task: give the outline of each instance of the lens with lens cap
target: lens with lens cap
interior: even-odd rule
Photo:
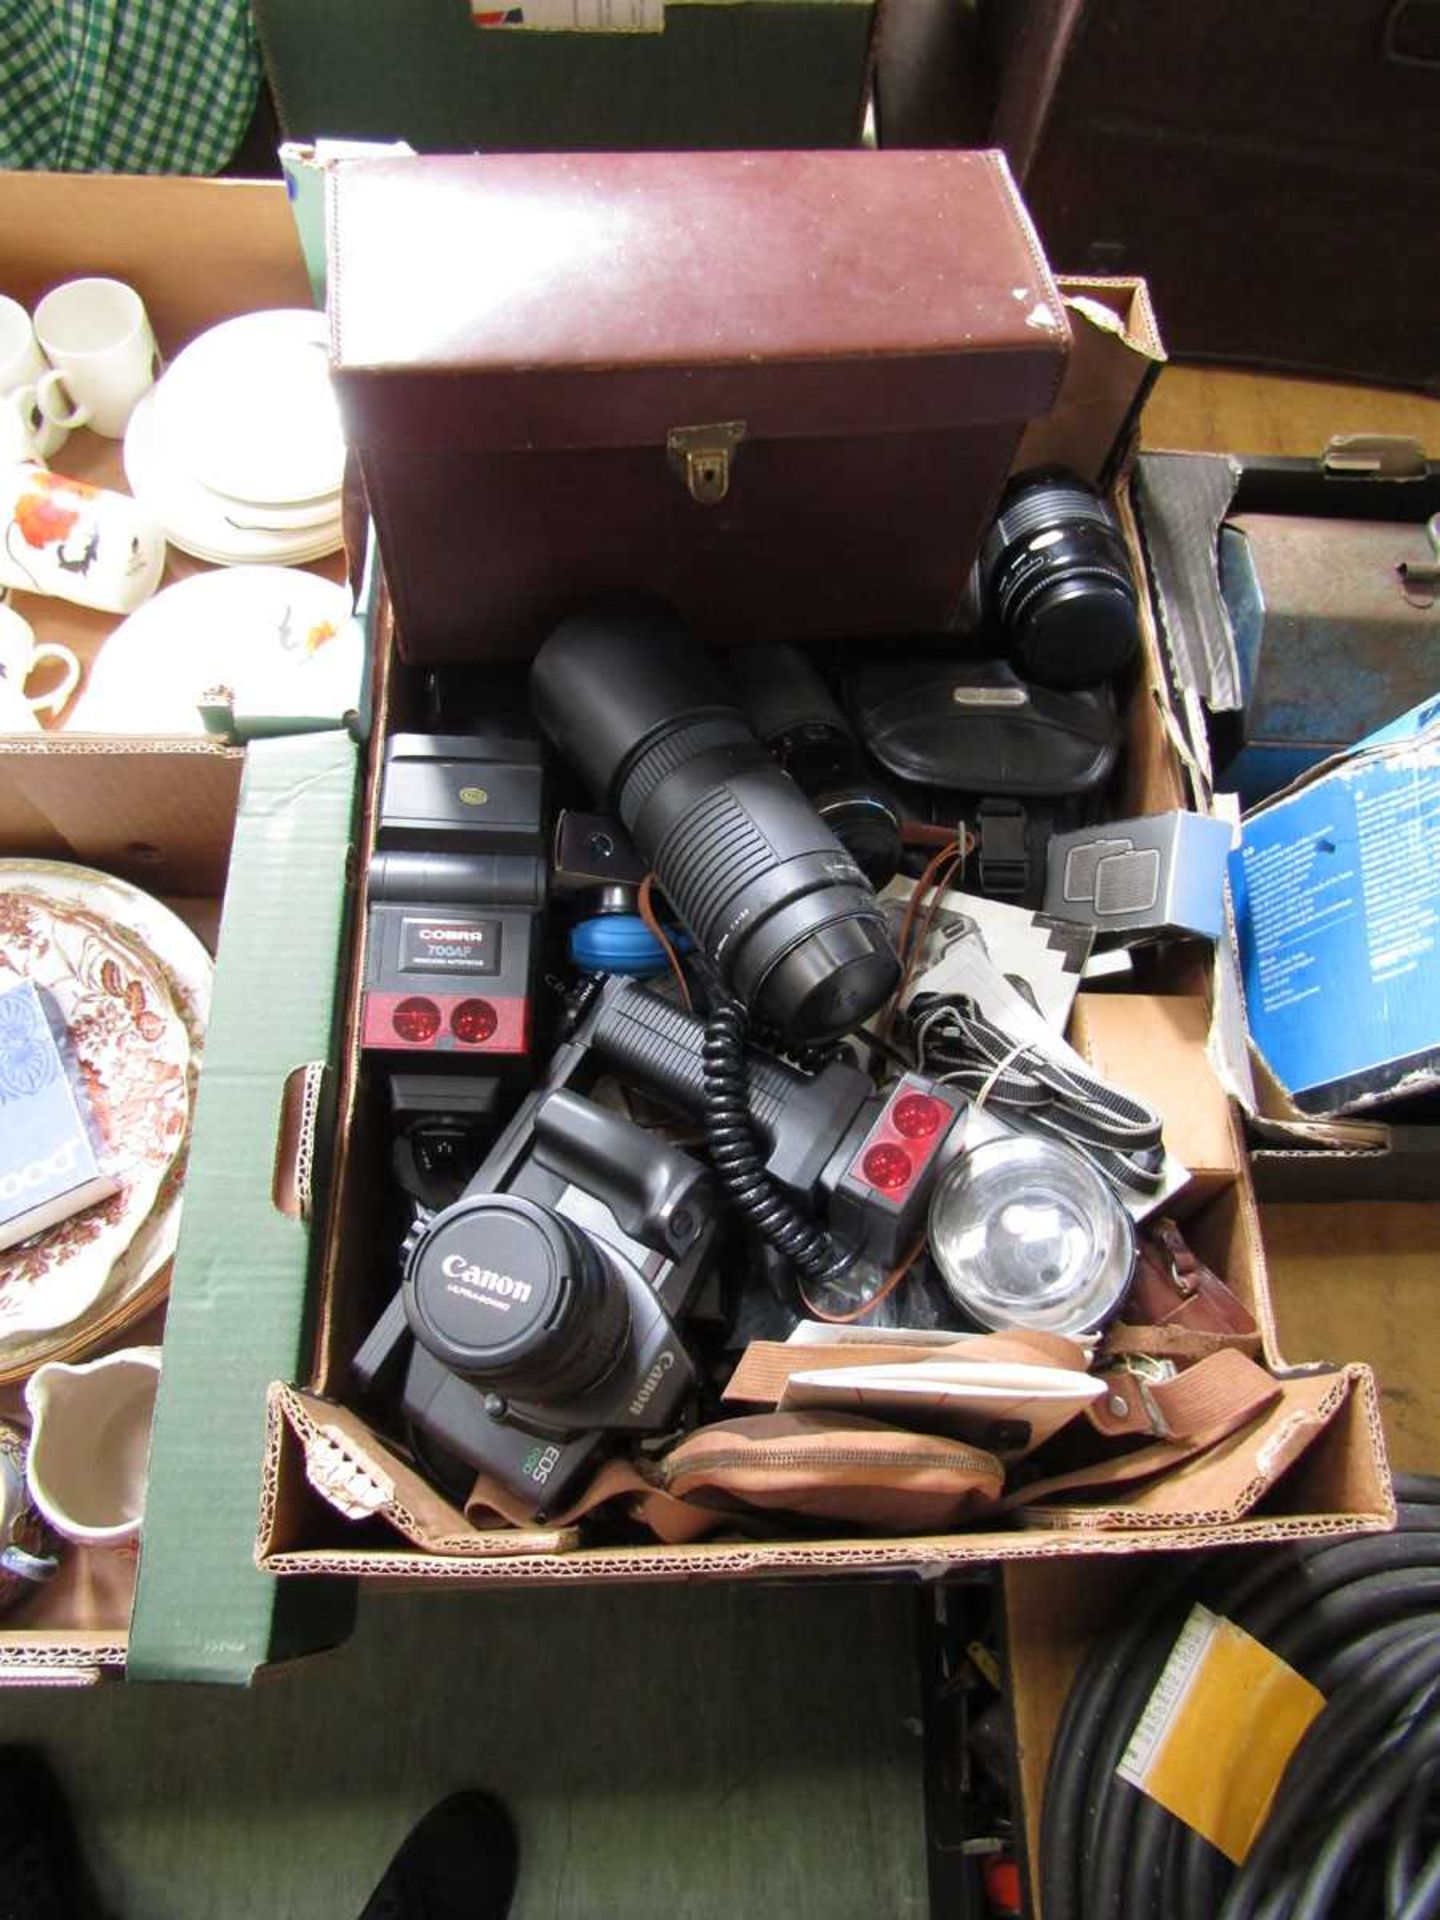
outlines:
[[[1077,476],[1063,469],[1043,469],[1018,476],[1011,484],[983,544],[979,565],[982,599],[992,612],[1017,671],[1025,678],[1059,690],[1096,685],[1123,667],[1136,651],[1139,639],[1136,587],[1128,553],[1117,522],[1104,500]]]
[[[457,1202],[436,1216],[410,1255],[402,1297],[413,1335],[442,1363],[480,1385],[511,1398],[552,1402],[582,1393],[605,1377],[618,1361],[631,1326],[626,1288],[590,1240],[566,1219],[516,1195],[489,1195]]]

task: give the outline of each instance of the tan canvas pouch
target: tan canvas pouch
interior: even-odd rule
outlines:
[[[770,1516],[806,1519],[880,1533],[948,1531],[993,1508],[1003,1488],[1003,1467],[992,1454],[946,1438],[909,1432],[858,1416],[798,1413],[759,1415],[707,1425],[684,1439],[660,1460],[614,1460],[602,1468],[578,1505],[550,1519],[560,1527],[616,1498],[663,1541],[681,1541],[719,1530],[744,1531],[747,1520],[766,1533],[774,1527],[758,1524]],[[503,1491],[481,1480],[466,1507],[467,1517],[476,1525],[494,1524],[494,1514],[505,1512]]]

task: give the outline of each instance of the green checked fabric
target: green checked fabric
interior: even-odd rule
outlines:
[[[240,142],[255,107],[261,66],[247,0],[0,0],[0,168],[66,171],[209,174],[223,166]]]

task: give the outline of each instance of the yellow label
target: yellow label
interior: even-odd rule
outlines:
[[[1119,1774],[1210,1841],[1235,1864],[1243,1862],[1269,1811],[1278,1783],[1300,1739],[1325,1704],[1323,1695],[1275,1654],[1235,1624],[1195,1605],[1148,1702],[1118,1768]]]

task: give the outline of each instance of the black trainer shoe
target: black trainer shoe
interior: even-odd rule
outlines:
[[[490,1795],[472,1789],[448,1797],[427,1812],[405,1838],[361,1914],[360,1920],[506,1920],[518,1871],[518,1844],[512,1820],[503,1805]]]
[[[82,1854],[68,1801],[58,1779],[39,1749],[20,1745],[0,1746],[0,1920],[103,1920],[99,1900]]]

